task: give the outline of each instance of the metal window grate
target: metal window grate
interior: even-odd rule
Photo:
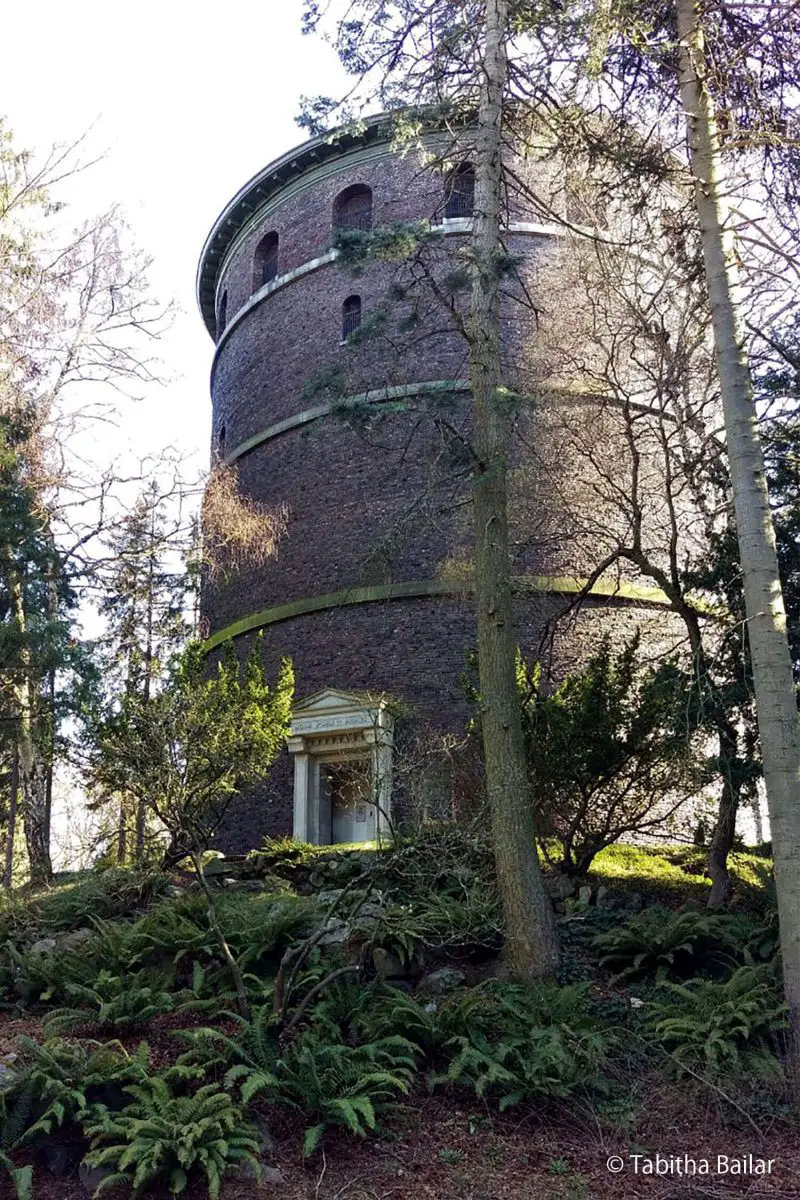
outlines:
[[[463,165],[448,178],[445,199],[445,218],[454,218],[471,217],[474,213],[474,205],[475,183],[474,169],[469,165]]]
[[[338,229],[367,230],[372,227],[372,191],[365,185],[355,185],[345,190],[337,199],[334,208],[334,226]]]
[[[342,309],[342,339],[345,340],[361,326],[361,300],[356,295],[345,299]]]
[[[259,243],[256,249],[254,259],[254,290],[258,290],[262,286],[274,279],[278,275],[279,255],[279,235],[274,231],[267,234]]]

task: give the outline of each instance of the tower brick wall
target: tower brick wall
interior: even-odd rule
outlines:
[[[233,627],[238,650],[245,652],[259,628],[269,668],[287,653],[294,661],[299,698],[326,688],[391,695],[404,704],[405,723],[458,733],[468,717],[461,676],[476,633],[468,581],[472,551],[469,474],[470,418],[467,345],[434,293],[446,289],[469,244],[468,221],[445,222],[425,264],[435,288],[411,280],[409,263],[369,261],[353,271],[331,253],[335,199],[354,184],[371,188],[373,228],[417,220],[442,226],[444,175],[417,154],[398,155],[377,123],[363,135],[337,144],[311,143],[268,167],[237,195],[215,225],[202,256],[197,288],[205,321],[217,344],[211,373],[213,452],[235,463],[242,495],[268,506],[287,506],[287,530],[272,561],[207,585],[202,610],[212,640]],[[541,205],[516,193],[507,216],[506,244],[522,282],[509,275],[502,319],[507,380],[519,393],[511,474],[512,566],[519,583],[517,631],[525,657],[544,653],[556,677],[577,665],[606,634],[621,643],[638,628],[658,653],[682,639],[681,623],[650,591],[591,597],[565,622],[557,623],[576,588],[626,535],[627,516],[614,497],[631,473],[631,413],[582,387],[599,349],[581,332],[598,326],[590,265],[559,225],[543,222]],[[289,756],[235,808],[223,840],[240,849],[291,830],[292,790]],[[645,456],[647,534],[657,554],[665,536],[657,444]],[[371,337],[342,340],[342,304],[353,293],[361,298],[363,323],[385,314]],[[522,161],[514,170],[557,205],[561,188],[552,165]],[[260,240],[273,231],[279,235],[277,276],[259,288],[253,270]],[[607,582],[634,581],[634,569],[623,563]],[[468,291],[454,289],[455,314],[468,303]],[[638,450],[650,445],[655,434],[643,429]],[[222,307],[225,329],[214,328]]]

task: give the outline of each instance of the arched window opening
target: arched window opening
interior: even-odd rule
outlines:
[[[362,311],[361,300],[358,295],[351,295],[345,299],[342,308],[342,341],[346,340],[360,327],[361,323]]]
[[[369,230],[372,226],[372,191],[367,185],[356,184],[348,188],[339,195],[334,204],[334,229],[342,229]]]
[[[260,240],[256,248],[254,259],[254,273],[253,290],[257,290],[274,279],[278,273],[279,237],[278,232],[272,231]]]
[[[219,426],[217,441],[218,456],[220,460],[224,460],[226,451],[226,428],[225,423]]]
[[[224,332],[227,321],[227,291],[224,291],[220,300],[218,309],[216,330],[217,334],[217,340],[219,340]]]
[[[475,173],[473,165],[469,163],[463,163],[448,175],[445,186],[445,218],[457,218],[470,217],[474,214]]]

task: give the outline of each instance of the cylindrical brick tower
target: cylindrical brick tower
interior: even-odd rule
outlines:
[[[241,493],[259,503],[288,508],[287,530],[272,561],[209,585],[203,598],[211,649],[230,636],[244,652],[259,631],[270,667],[287,654],[295,666],[297,706],[287,753],[258,791],[242,798],[224,836],[229,849],[247,849],[267,834],[295,834],[312,841],[369,840],[411,801],[441,812],[454,784],[421,748],[426,736],[462,734],[468,712],[462,677],[475,637],[471,550],[468,354],[457,320],[468,302],[465,268],[475,184],[467,150],[451,163],[393,149],[387,122],[376,118],[360,133],[316,138],[265,167],[231,200],[208,236],[199,265],[197,299],[216,348],[211,374],[214,455],[236,466]],[[624,637],[641,628],[661,639],[666,629],[663,596],[616,577],[597,584],[564,628],[553,624],[600,561],[620,517],[600,508],[588,474],[627,470],[612,407],[584,393],[574,347],[585,317],[578,315],[588,275],[576,258],[569,190],[550,165],[517,161],[513,174],[531,184],[510,197],[505,239],[512,271],[502,312],[506,369],[518,423],[513,465],[513,566],[518,592],[517,633],[525,657],[545,655],[563,673],[607,630]],[[403,260],[397,253],[398,232],[410,222],[419,222],[425,247]],[[386,252],[358,260],[359,232],[386,231]],[[414,742],[421,766],[403,770],[402,751]],[[559,206],[569,223],[546,217]]]

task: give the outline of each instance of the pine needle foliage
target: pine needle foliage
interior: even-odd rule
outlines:
[[[119,1114],[102,1108],[84,1130],[92,1140],[92,1148],[84,1160],[88,1166],[110,1168],[113,1172],[102,1180],[94,1196],[122,1184],[131,1185],[135,1196],[148,1195],[159,1183],[167,1183],[171,1194],[178,1195],[190,1188],[190,1196],[198,1193],[190,1183],[193,1173],[204,1177],[211,1200],[217,1200],[223,1176],[233,1166],[246,1165],[257,1179],[261,1177],[262,1169],[258,1156],[259,1143],[254,1129],[244,1122],[241,1113],[228,1094],[211,1085],[203,1086],[191,1096],[175,1096],[164,1079],[156,1076],[128,1088],[133,1101]]]
[[[496,1097],[500,1111],[523,1101],[566,1097],[582,1087],[602,1084],[600,1072],[611,1041],[590,1016],[586,985],[555,986],[551,984],[515,985],[489,980],[444,1004],[438,1019],[443,1053],[451,1060],[446,1071],[430,1075],[430,1086],[455,1085],[471,1087],[479,1097]]]
[[[742,966],[723,982],[695,978],[684,984],[664,982],[665,998],[650,1005],[649,1030],[656,1041],[668,1050],[680,1073],[705,1072],[713,1079],[733,1075],[748,1076],[763,1081],[781,1079],[783,1070],[776,1053],[778,1036],[787,1026],[787,1006],[781,1002],[772,968]]]

